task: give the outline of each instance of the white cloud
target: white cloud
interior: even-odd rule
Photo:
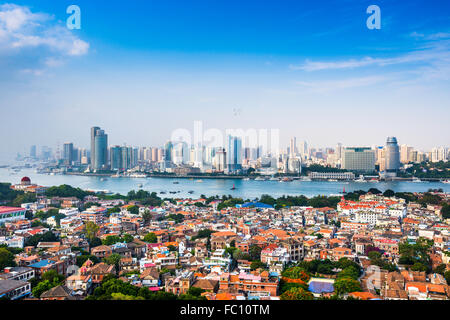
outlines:
[[[384,66],[409,63],[432,61],[443,57],[449,53],[445,52],[441,52],[437,50],[426,50],[424,51],[418,51],[408,54],[392,58],[378,58],[366,57],[359,59],[355,59],[335,61],[312,61],[308,60],[303,64],[298,66],[294,65],[290,65],[291,70],[315,71],[324,70],[351,69],[372,66]]]
[[[360,77],[338,80],[331,80],[309,81],[299,81],[295,83],[313,92],[318,93],[323,93],[337,90],[348,89],[357,87],[361,87],[373,85],[386,81],[388,77],[382,76],[369,76],[365,77]]]
[[[9,32],[13,32],[19,30],[25,26],[30,25],[37,25],[41,22],[48,20],[51,18],[49,15],[42,13],[32,13],[27,7],[23,7],[12,4],[5,4],[0,6],[0,25]]]
[[[81,56],[87,54],[89,50],[89,44],[78,37],[59,22],[55,21],[53,16],[45,13],[33,13],[28,7],[11,4],[0,5],[0,58],[3,52],[7,54],[25,52],[32,59],[28,59],[27,64],[31,60],[35,59],[36,66],[25,66],[20,69],[25,70],[32,70],[36,69],[41,70],[41,67],[55,67],[63,64],[63,60],[73,56]]]

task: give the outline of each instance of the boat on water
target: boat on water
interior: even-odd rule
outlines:
[[[313,180],[311,178],[307,177],[303,177],[302,176],[301,181],[311,182]]]
[[[231,190],[235,190],[236,188],[234,183],[232,188],[229,189]]]
[[[148,176],[145,174],[133,173],[135,174],[130,174],[129,177],[132,178],[145,178]]]
[[[412,182],[418,183],[419,181],[419,183],[422,182],[424,182],[418,178],[414,177],[412,180]]]
[[[279,179],[275,177],[272,177],[268,179],[271,181],[278,181]]]
[[[143,186],[143,184],[141,183],[137,185],[139,186],[137,187],[142,188]]]
[[[254,179],[257,181],[264,181],[268,178],[261,177],[259,176]]]
[[[335,179],[328,179],[329,182],[336,182],[339,180]]]
[[[196,179],[196,182],[200,182],[200,183],[204,181],[202,179],[198,179],[197,181]]]
[[[191,190],[187,192],[190,194],[193,194],[195,192]]]
[[[247,177],[247,178],[242,179],[245,181],[249,181],[251,179]]]
[[[178,181],[174,181],[173,184],[179,184],[179,182]]]
[[[293,181],[293,179],[288,177],[285,177],[281,179],[280,178],[279,182],[288,182]]]
[[[106,181],[108,179],[104,178],[100,178],[100,181]]]
[[[442,183],[450,184],[450,180],[443,180]]]

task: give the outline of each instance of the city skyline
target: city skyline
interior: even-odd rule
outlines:
[[[8,122],[0,128],[1,136],[8,136],[20,120],[20,135],[0,141],[1,157],[11,159],[18,152],[27,152],[30,145],[48,145],[53,148],[69,140],[82,147],[89,148],[85,127],[97,125],[108,129],[111,145],[122,145],[125,141],[132,145],[163,145],[172,131],[182,127],[191,130],[194,120],[202,120],[210,128],[280,128],[280,141],[288,141],[292,135],[317,147],[332,146],[341,141],[349,145],[382,145],[386,136],[396,136],[399,141],[425,151],[448,143],[449,95],[449,69],[450,25],[446,16],[449,4],[427,5],[425,1],[411,1],[406,4],[378,1],[382,14],[381,30],[368,30],[366,25],[368,1],[353,2],[329,1],[324,5],[296,2],[266,4],[229,2],[206,7],[204,3],[188,4],[176,1],[170,4],[152,3],[133,4],[125,14],[120,14],[120,4],[112,3],[105,6],[82,0],[77,2],[82,12],[81,30],[65,29],[66,8],[51,1],[40,1],[38,5],[23,0],[0,6],[1,108],[4,118],[19,120]]]

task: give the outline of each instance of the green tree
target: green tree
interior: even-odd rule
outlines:
[[[262,248],[256,245],[250,245],[249,249],[249,253],[251,260],[260,260]]]
[[[116,268],[116,270],[119,270],[119,263],[121,259],[121,258],[120,254],[114,253],[104,258],[104,262],[110,265],[114,265]]]
[[[359,282],[356,280],[352,278],[348,277],[343,277],[338,279],[337,279],[334,284],[335,291],[339,294],[343,294],[352,292],[361,291],[361,287]]]
[[[85,226],[85,233],[86,237],[90,243],[94,238],[95,238],[100,227],[93,222],[92,221],[88,221]]]
[[[258,260],[254,260],[256,261],[252,261],[250,267],[251,270],[255,270],[259,268],[267,268],[267,265],[264,263]]]
[[[450,204],[444,203],[442,206],[441,212],[443,219],[450,219]]]
[[[136,214],[135,215],[139,214],[139,207],[135,205],[128,207],[127,211],[132,214]]]
[[[126,242],[127,243],[129,243],[133,241],[134,239],[134,237],[132,235],[128,234],[124,234],[122,238],[122,240]]]
[[[48,280],[46,280],[39,282],[32,290],[33,297],[40,298],[41,294],[53,288],[53,284]]]
[[[450,269],[448,272],[447,270],[444,274],[445,279],[446,279],[448,285],[450,282]]]
[[[280,297],[281,300],[313,300],[314,298],[311,292],[305,290],[304,288],[300,287],[293,287],[283,293]]]
[[[115,235],[109,235],[111,236],[107,236],[103,241],[102,239],[102,244],[109,246],[119,242],[122,242],[122,240],[119,236]]]
[[[144,237],[144,241],[147,242],[152,243],[156,243],[157,241],[157,235],[156,237],[155,233],[151,232],[147,234]]]
[[[0,248],[0,270],[2,270],[6,267],[13,267],[16,265],[14,259],[14,254],[7,249],[5,248]]]
[[[41,277],[41,278],[43,281],[47,280],[55,286],[58,285],[62,284],[62,283],[64,280],[64,276],[59,274],[58,274],[56,270],[50,270],[45,272],[44,272]]]

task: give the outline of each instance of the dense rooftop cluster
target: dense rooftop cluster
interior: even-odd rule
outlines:
[[[71,196],[67,186],[53,188],[18,206],[0,206],[0,299],[92,299],[132,300],[137,299],[277,300],[324,299],[435,299],[448,300],[450,296],[450,218],[448,210],[449,194],[438,192],[412,195],[416,201],[386,193],[349,194],[325,203],[331,206],[309,206],[306,197],[273,199],[269,195],[253,201],[223,197],[203,197],[196,199],[161,199],[147,192],[130,192],[128,196],[89,194],[73,189],[76,194]]]

